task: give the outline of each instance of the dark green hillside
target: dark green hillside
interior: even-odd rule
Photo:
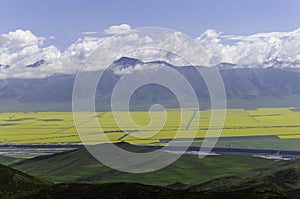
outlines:
[[[16,163],[22,160],[23,159],[17,158],[6,156],[0,156],[0,164],[5,165],[7,166],[11,164]]]
[[[234,198],[245,199],[263,199],[284,198],[297,199],[300,193],[300,160],[286,161],[280,161],[266,160],[249,156],[228,155],[216,156],[212,156],[202,159],[194,155],[185,155],[172,165],[162,170],[155,172],[143,174],[131,174],[119,172],[108,168],[99,163],[89,156],[86,150],[82,149],[48,156],[42,156],[13,164],[15,168],[21,168],[32,173],[36,173],[40,176],[57,181],[67,181],[70,183],[54,184],[28,175],[16,170],[4,166],[0,166],[0,199],[12,198],[25,199],[66,199],[70,198],[75,199],[82,199],[86,198],[90,199],[103,198],[109,199],[122,198],[177,198],[230,199]],[[140,152],[149,150],[147,149],[134,146],[124,143],[119,143],[121,147]],[[76,182],[89,182],[94,184],[85,184],[73,183]],[[165,186],[144,185],[150,184],[169,185]]]
[[[18,171],[5,166],[0,165],[0,198],[3,199],[10,199],[17,198],[26,194],[30,194],[35,192],[44,187],[49,185],[50,183],[28,175]]]
[[[159,171],[142,174],[134,174],[124,173],[107,167],[97,161],[84,149],[80,149],[72,151],[48,156],[43,156],[23,161],[12,165],[12,167],[27,173],[55,182],[73,182],[96,183],[119,182],[133,182],[146,184],[167,185],[179,182],[190,185],[191,184],[199,184],[213,179],[214,178],[245,172],[249,172],[254,169],[258,169],[266,167],[272,168],[282,164],[282,162],[277,162],[249,156],[231,155],[211,156],[201,159],[196,155],[183,155],[181,158],[171,165]],[[128,150],[135,151],[148,151],[144,148],[123,143],[118,145]]]
[[[241,187],[237,189],[227,189],[211,188],[209,191],[202,188],[203,185],[199,185],[183,189],[173,189],[165,187],[132,183],[118,183],[96,184],[81,184],[75,183],[53,184],[47,182],[20,172],[9,168],[5,166],[0,166],[0,198],[3,199],[81,199],[97,199],[101,198],[110,199],[124,198],[137,199],[143,198],[146,199],[150,199],[154,198],[163,199],[167,198],[170,199],[184,198],[189,199],[199,198],[204,199],[230,199],[234,198],[245,199],[258,199],[285,198],[296,199],[299,195],[299,188],[287,189],[284,184],[279,184],[276,186],[272,183],[268,186],[258,185],[260,186],[251,186],[251,182],[248,187]],[[286,173],[283,169],[283,172],[278,175],[266,175],[265,178],[269,180],[274,180],[268,177],[278,177],[281,182],[286,183],[282,177],[282,173],[290,181],[295,175],[299,176],[299,171]],[[262,180],[253,178],[252,181],[257,181]],[[294,180],[299,182],[299,177]]]
[[[257,170],[249,174],[246,173],[242,176],[238,175],[234,175],[215,179],[200,185],[196,185],[197,188],[203,190],[213,190],[211,189],[222,191],[227,190],[234,191],[242,189],[249,189],[255,187],[261,187],[274,188],[278,190],[286,191],[300,188],[300,165],[298,161],[296,162],[290,162],[286,165],[271,169]]]
[[[80,184],[71,183],[67,184],[58,184],[47,187],[33,194],[27,195],[21,199],[38,199],[42,198],[57,199],[98,199],[102,198],[109,199],[151,199],[155,198],[160,199],[231,199],[235,198],[244,199],[283,199],[290,198],[286,194],[279,192],[275,190],[267,189],[260,191],[249,189],[237,191],[227,192],[205,192],[197,190],[188,189],[180,190],[172,189],[164,187],[147,185],[131,183],[124,183],[92,184]]]
[[[230,192],[239,192],[247,190],[253,193],[257,193],[268,192],[272,191],[276,194],[286,195],[292,198],[300,198],[300,160],[296,160],[294,161],[289,161],[282,165],[276,168],[267,168],[250,173],[246,173],[242,175],[234,175],[215,179],[205,183],[198,185],[190,187],[190,189],[197,191]]]
[[[91,199],[98,199],[102,198],[109,199],[118,199],[122,198],[127,199],[137,199],[141,198],[145,199],[160,198],[197,198],[198,194],[194,193],[188,193],[188,191],[180,191],[169,189],[164,187],[144,185],[140,184],[124,183],[102,184],[95,184],[91,185],[87,184],[77,184],[72,183],[68,184],[59,184],[47,187],[39,192],[27,196],[21,199],[38,199],[42,198],[61,199],[84,199],[82,198]]]

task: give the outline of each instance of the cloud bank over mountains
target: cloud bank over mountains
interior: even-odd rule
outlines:
[[[300,29],[289,32],[280,32],[260,33],[252,35],[246,36],[224,35],[220,32],[213,30],[208,30],[194,40],[204,48],[209,55],[213,57],[214,61],[218,63],[224,62],[231,63],[239,65],[260,65],[268,63],[276,60],[277,61],[289,63],[300,63]]]
[[[93,68],[89,68],[86,59],[97,46],[101,45],[105,49],[98,59],[103,59],[113,56],[115,50],[121,47],[127,51],[134,50],[125,45],[129,42],[137,42],[144,44],[153,42],[152,37],[140,37],[128,24],[124,24],[117,26],[112,26],[104,31],[105,36],[97,37],[90,33],[85,34],[74,43],[70,45],[67,49],[63,51],[52,45],[45,47],[44,42],[49,39],[54,39],[35,35],[30,30],[18,30],[6,33],[0,35],[0,78],[14,77],[19,78],[45,77],[57,73],[64,73],[68,74],[76,72],[80,66],[86,66],[88,70],[93,70]],[[264,67],[273,66],[276,62],[278,67],[300,67],[300,29],[289,32],[280,32],[260,33],[248,36],[228,35],[222,33],[215,30],[208,30],[193,40],[202,47],[208,56],[213,60],[215,64],[226,63],[230,63],[235,64],[239,67]],[[171,55],[167,52],[163,53],[154,53],[146,50],[135,57],[145,61],[163,60],[164,61],[172,62],[178,65],[183,65],[187,63]],[[179,42],[175,45],[182,46],[187,45]],[[167,41],[162,45],[168,45]],[[204,66],[207,63],[200,64]]]

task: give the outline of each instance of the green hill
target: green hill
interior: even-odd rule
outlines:
[[[266,190],[263,192],[259,192],[255,190],[243,190],[228,192],[205,192],[197,190],[187,189],[181,190],[177,190],[164,187],[139,184],[132,183],[92,184],[80,184],[71,183],[67,184],[58,184],[41,189],[40,191],[26,196],[20,199],[38,199],[42,198],[57,199],[97,199],[101,198],[110,199],[141,199],[139,198],[148,199],[156,198],[159,199],[229,199],[237,198],[242,199],[284,199],[291,198],[282,193],[271,190]]]
[[[293,189],[287,189],[284,191],[285,186],[282,185],[278,187],[271,183],[268,187],[265,187],[260,184],[259,186],[249,186],[236,189],[222,189],[215,188],[208,190],[203,189],[202,185],[193,186],[189,188],[181,189],[172,189],[167,187],[148,185],[133,183],[117,183],[95,184],[83,184],[73,183],[53,184],[28,175],[5,166],[0,166],[0,198],[3,199],[65,199],[97,199],[102,198],[111,199],[124,198],[137,199],[141,198],[148,199],[152,198],[165,199],[175,199],[179,198],[194,199],[198,198],[205,199],[230,199],[234,198],[245,199],[258,199],[285,198],[296,199],[299,195],[299,188]],[[297,169],[296,173],[285,172],[281,173],[289,180],[293,179],[294,175],[299,176],[299,172]],[[280,176],[277,180],[284,180],[285,178],[282,179],[282,175],[277,175]],[[273,175],[268,175],[264,177],[267,179]],[[258,182],[262,179],[261,178],[253,180]],[[299,181],[298,177],[292,181]]]
[[[5,165],[7,166],[18,162],[24,159],[17,158],[6,156],[0,156],[0,163],[1,165]]]
[[[43,189],[36,193],[29,195],[21,199],[38,199],[42,198],[57,199],[84,199],[82,198],[91,199],[98,199],[102,198],[109,199],[121,199],[119,198],[137,199],[144,198],[142,199],[163,198],[199,198],[198,193],[190,193],[186,190],[187,191],[174,190],[167,188],[163,187],[146,185],[130,183],[124,183],[102,184],[80,184],[71,183],[67,184],[57,184]]]
[[[124,198],[137,199],[141,198],[148,199],[152,198],[165,199],[175,199],[179,198],[194,199],[198,198],[205,199],[230,199],[234,198],[245,199],[258,199],[285,198],[296,199],[299,195],[299,188],[295,189],[287,189],[284,191],[285,186],[273,187],[271,183],[268,187],[258,186],[260,187],[253,186],[236,189],[216,189],[204,190],[201,185],[194,186],[183,189],[173,189],[166,187],[150,185],[146,185],[135,183],[117,183],[95,184],[86,184],[70,183],[56,184],[50,183],[9,168],[5,166],[0,166],[0,198],[3,199],[65,199],[97,199],[102,198],[111,199]],[[296,173],[289,173],[282,172],[287,179],[293,179],[295,174],[299,177],[299,173],[298,169]],[[273,175],[266,175],[266,179]],[[280,176],[278,180],[284,180]],[[298,177],[293,181],[299,181]],[[258,181],[262,179],[257,179],[254,181]]]
[[[84,149],[79,149],[73,151],[65,152],[46,156],[42,156],[35,158],[18,162],[18,163],[11,165],[14,168],[29,174],[43,178],[53,182],[69,182],[92,183],[130,182],[147,184],[164,185],[169,185],[178,182],[188,185],[204,183],[215,178],[246,172],[250,172],[254,169],[266,168],[274,168],[284,163],[283,162],[263,159],[249,156],[231,155],[211,156],[201,159],[196,155],[185,155],[169,166],[161,170],[153,172],[141,174],[133,174],[121,172],[110,168],[102,164],[96,160]],[[149,151],[148,149],[123,143],[117,145],[131,151]]]
[[[13,167],[39,177],[59,183],[51,183],[4,166],[0,166],[0,198],[31,199],[49,198],[50,199],[79,199],[86,198],[90,199],[103,198],[111,199],[120,198],[175,198],[230,199],[234,198],[245,199],[257,199],[286,198],[295,199],[299,198],[300,192],[300,160],[286,161],[281,161],[267,160],[249,156],[231,155],[211,156],[201,159],[194,155],[184,155],[173,164],[161,170],[154,172],[142,174],[132,174],[116,171],[105,166],[97,161],[84,149],[76,150],[24,160],[12,164]],[[149,152],[149,149],[124,143],[117,143],[118,146],[130,151],[141,152]],[[14,162],[14,159],[8,159],[8,161]]]
[[[285,196],[291,198],[299,198],[300,194],[300,160],[295,160],[293,161],[289,161],[275,168],[268,168],[256,170],[251,173],[245,173],[242,175],[235,175],[224,177],[214,179],[205,183],[199,185],[191,186],[190,189],[197,191],[212,192],[237,192],[235,193],[246,191],[250,194],[267,193],[268,197],[272,198],[276,195],[280,195]]]
[[[49,185],[50,183],[46,181],[31,176],[5,166],[0,165],[0,198],[3,199],[10,199],[17,198],[24,195],[29,194],[36,192],[40,189],[45,187]]]

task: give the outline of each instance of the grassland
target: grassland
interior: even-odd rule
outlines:
[[[128,173],[115,170],[106,166],[98,161],[83,148],[71,151],[25,160],[10,164],[11,167],[29,174],[54,182],[73,182],[92,183],[125,182],[130,182],[150,184],[161,185],[165,186],[176,182],[180,182],[188,185],[202,183],[215,178],[235,174],[246,172],[249,173],[253,170],[263,168],[276,168],[285,163],[282,161],[276,161],[253,157],[238,155],[232,155],[210,156],[201,159],[194,155],[185,154],[175,162],[167,167],[157,171],[153,172],[138,174]],[[151,151],[143,147],[134,146],[124,143],[118,143],[118,146],[128,151]]]
[[[178,129],[182,130],[183,134],[177,135],[175,141],[179,143],[184,142],[184,139],[189,138],[196,132],[195,146],[201,144],[206,134],[209,127],[211,112],[210,110],[203,110],[199,111],[191,110],[185,110],[181,112],[177,109],[168,109],[166,115],[166,120],[164,124],[160,118],[163,114],[160,112],[151,113],[158,119],[151,121],[148,112],[131,112],[130,114],[135,124],[123,119],[122,129],[118,126],[114,115],[110,112],[101,112],[97,113],[96,118],[85,118],[84,122],[78,124],[79,129],[81,127],[85,129],[84,138],[89,144],[99,144],[105,142],[104,135],[112,142],[124,141],[133,144],[164,145],[176,136]],[[274,148],[284,150],[297,150],[296,142],[300,140],[300,112],[295,109],[285,108],[262,108],[253,110],[237,109],[228,109],[220,140],[216,145],[220,147],[269,148]],[[30,145],[35,144],[81,144],[74,122],[72,112],[13,112],[0,114],[0,144],[26,144]],[[101,126],[101,130],[96,126],[91,123],[91,120],[97,120]],[[119,111],[116,116],[122,118],[125,113]],[[210,129],[219,128],[221,126],[214,126]],[[195,118],[200,117],[199,123]]]

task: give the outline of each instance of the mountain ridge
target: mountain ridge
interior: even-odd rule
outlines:
[[[235,65],[228,63],[224,63],[218,66],[221,75],[223,79],[229,108],[247,108],[272,107],[300,107],[300,75],[294,67],[290,69],[269,67],[265,68],[239,68]],[[0,101],[3,105],[1,112],[18,110],[20,111],[71,111],[71,107],[73,86],[76,74],[58,74],[43,78],[35,78],[31,79],[11,78],[0,80]],[[163,61],[143,62],[136,59],[126,58],[122,58],[115,62],[113,66],[104,72],[97,89],[96,94],[96,102],[98,110],[109,110],[110,106],[110,99],[113,88],[124,73],[115,73],[115,69],[119,67],[120,70],[134,70],[134,66],[141,65],[136,72],[136,78],[142,66],[151,70],[150,65],[160,65],[163,67],[172,67],[172,70],[178,71],[184,78],[188,80],[195,92],[202,108],[210,108],[210,98],[207,88],[203,79],[197,70],[211,70],[206,67],[200,67],[196,68],[192,66],[179,67],[168,64]],[[167,89],[157,85],[145,85],[137,90],[132,97],[132,107],[141,107],[140,109],[147,109],[152,103],[161,103],[168,108],[177,108],[179,105],[174,94]],[[165,68],[155,67],[157,73]]]

